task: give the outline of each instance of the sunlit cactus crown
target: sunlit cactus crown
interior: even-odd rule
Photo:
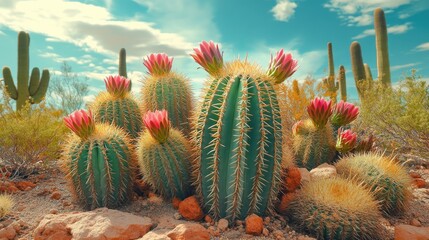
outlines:
[[[336,150],[342,153],[345,153],[350,151],[356,146],[357,138],[357,134],[355,133],[351,130],[350,129],[344,130],[341,127],[338,131],[337,141],[336,146]]]
[[[331,123],[335,126],[343,126],[348,124],[355,120],[358,117],[359,113],[359,108],[352,104],[353,103],[344,102],[342,99],[340,102],[335,105],[333,109],[333,113],[331,119]]]
[[[113,96],[119,98],[123,98],[130,90],[130,80],[122,76],[116,75],[118,76],[109,76],[104,79],[107,91],[108,92]]]
[[[151,54],[146,57],[146,59],[144,59],[143,64],[147,67],[148,71],[149,74],[153,76],[160,76],[166,74],[167,74],[171,71],[173,59],[172,57],[168,57],[168,55],[164,53],[159,53],[157,54]]]
[[[286,54],[283,49],[277,52],[276,57],[271,57],[271,59],[268,70],[264,74],[257,65],[244,61],[237,60],[230,63],[224,64],[223,55],[219,50],[219,46],[211,41],[209,42],[204,41],[200,44],[200,48],[194,48],[194,53],[191,55],[197,63],[203,67],[211,76],[227,75],[248,74],[253,76],[251,77],[258,77],[273,78],[273,84],[278,84],[282,82],[292,75],[298,69],[297,60],[293,59],[291,54]]]
[[[143,121],[145,125],[152,137],[156,139],[158,142],[163,143],[168,139],[170,127],[170,122],[168,118],[168,112],[165,110],[157,110],[153,112],[150,111],[144,116]]]
[[[317,128],[321,128],[325,127],[325,126],[332,114],[332,106],[331,108],[332,102],[328,101],[322,98],[317,97],[311,101],[309,106],[307,106],[307,111],[310,117],[314,124]]]
[[[95,125],[93,116],[91,111],[79,110],[77,110],[68,116],[64,118],[64,122],[66,126],[70,129],[78,136],[82,139],[86,139],[93,133],[95,129]]]

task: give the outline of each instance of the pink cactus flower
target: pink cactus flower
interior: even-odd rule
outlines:
[[[91,111],[79,110],[77,110],[68,116],[64,118],[64,122],[66,126],[70,129],[78,136],[82,139],[86,139],[93,133],[95,129],[95,125],[93,115]]]
[[[353,121],[358,117],[359,113],[359,108],[357,107],[351,103],[345,102],[342,99],[340,102],[335,105],[333,109],[333,113],[331,118],[331,122],[333,125],[338,127],[346,125],[352,122]]]
[[[146,59],[144,59],[143,64],[147,67],[148,71],[149,74],[155,76],[159,76],[170,73],[172,67],[173,57],[168,57],[168,55],[164,53],[160,53],[158,54],[151,54],[146,57]]]
[[[330,101],[326,101],[326,100],[322,98],[317,97],[311,101],[309,106],[307,106],[307,111],[315,126],[320,129],[321,128],[325,127],[325,126],[332,114],[332,106],[331,108],[332,102]]]
[[[304,128],[304,121],[301,120],[297,122],[293,125],[292,130],[293,136],[296,136],[302,134],[306,132]]]
[[[209,74],[213,76],[218,74],[222,68],[223,66],[223,56],[220,51],[219,48],[218,44],[216,44],[211,41],[210,42],[202,41],[204,42],[200,43],[200,48],[194,48],[195,53],[191,54],[190,54],[198,64],[202,66]]]
[[[343,130],[341,127],[338,131],[337,141],[336,145],[336,149],[338,152],[345,153],[350,151],[356,146],[357,138],[357,134],[353,132],[349,129],[347,130]]]
[[[165,110],[157,110],[153,112],[149,111],[147,112],[143,119],[145,125],[152,137],[156,139],[158,142],[163,143],[168,139],[170,127],[170,122],[168,116],[168,112]]]
[[[122,97],[126,95],[129,91],[130,84],[130,80],[122,76],[116,75],[118,76],[109,76],[104,79],[107,91],[112,95],[118,97]]]
[[[298,64],[297,60],[293,59],[291,53],[286,54],[282,48],[281,50],[276,53],[276,57],[271,56],[271,59],[267,73],[270,76],[274,77],[276,81],[275,82],[276,84],[280,83],[284,81],[294,73],[298,68]]]

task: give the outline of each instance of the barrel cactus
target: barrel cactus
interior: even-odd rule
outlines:
[[[137,139],[142,129],[142,118],[139,106],[134,98],[131,94],[129,88],[130,80],[121,76],[109,76],[103,81],[105,81],[107,92],[103,92],[98,95],[90,108],[94,113],[96,121],[104,123],[113,124],[122,128],[130,135],[132,139]]]
[[[271,61],[267,73],[263,73],[260,68],[246,61],[237,60],[224,64],[218,45],[203,41],[191,56],[210,74],[201,103],[194,116],[194,125],[193,138],[196,149],[196,157],[194,161],[197,192],[202,200],[204,210],[216,218],[243,219],[249,214],[253,213],[262,216],[272,209],[278,193],[280,182],[281,165],[283,157],[282,146],[284,142],[284,135],[280,110],[280,101],[285,98],[279,97],[276,84],[281,83],[296,71],[297,63],[290,54],[285,54],[282,49]]]
[[[75,133],[70,134],[63,149],[62,162],[62,169],[66,174],[72,189],[75,195],[85,208],[90,209],[101,207],[115,208],[120,206],[127,202],[130,198],[132,193],[132,186],[134,163],[135,160],[130,141],[123,130],[109,124],[96,124],[91,111],[78,110],[64,119],[65,125]]]
[[[137,149],[138,161],[144,180],[148,183],[162,196],[166,198],[176,197],[182,199],[186,198],[190,194],[191,186],[190,172],[191,162],[191,148],[189,143],[180,131],[170,127],[170,122],[168,118],[168,112],[164,110],[160,111],[148,112],[144,118],[146,129],[139,140]]]
[[[365,182],[367,187],[372,191],[373,191],[377,200],[381,201],[381,209],[385,214],[392,215],[403,213],[407,206],[411,196],[410,189],[411,180],[405,168],[394,160],[395,159],[377,153],[373,153],[358,153],[354,155],[343,158],[336,165],[338,174],[350,178]]]
[[[318,239],[324,239],[347,240],[353,239],[360,240],[386,239],[383,231],[383,227],[380,223],[381,214],[378,208],[378,203],[374,198],[372,193],[361,185],[350,180],[335,177],[333,178],[322,179],[319,181],[311,181],[304,185],[302,189],[291,203],[286,211],[292,221],[296,223],[300,229],[314,235]]]
[[[144,60],[144,64],[147,68],[149,73],[148,77],[144,79],[143,86],[141,91],[143,99],[142,100],[142,111],[145,112],[164,109],[168,111],[170,121],[173,127],[181,131],[185,136],[189,136],[191,129],[189,119],[193,107],[192,98],[192,94],[188,79],[177,73],[171,71],[173,60],[173,58],[165,54],[151,54]]]

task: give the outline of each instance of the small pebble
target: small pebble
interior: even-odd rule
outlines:
[[[217,226],[219,230],[223,232],[224,231],[228,229],[228,226],[229,224],[228,220],[224,219],[220,219]]]
[[[173,215],[174,219],[179,220],[182,218],[181,214],[177,212],[173,214],[175,215],[174,216]]]

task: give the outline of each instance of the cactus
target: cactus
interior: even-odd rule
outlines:
[[[190,180],[191,149],[190,145],[181,132],[173,128],[170,128],[167,111],[162,111],[148,112],[144,119],[146,130],[139,140],[137,150],[139,164],[144,180],[152,186],[155,191],[159,192],[161,196],[169,199],[176,197],[183,199],[189,196],[190,192],[191,178]]]
[[[111,124],[112,123],[122,128],[135,140],[139,135],[142,129],[142,118],[139,106],[133,96],[129,92],[130,80],[120,76],[109,76],[104,79],[106,86],[107,92],[103,92],[98,95],[90,107],[95,114],[95,118],[97,122],[107,123]]]
[[[36,104],[42,101],[46,94],[48,88],[50,77],[49,71],[47,69],[43,69],[41,79],[40,76],[40,72],[38,68],[33,68],[30,77],[29,74],[29,50],[30,38],[28,33],[21,31],[18,35],[18,68],[17,85],[16,87],[9,67],[4,67],[3,72],[4,82],[6,87],[6,91],[10,98],[16,100],[16,111],[21,110],[27,103],[27,101],[32,104]]]
[[[383,227],[380,222],[381,215],[378,209],[378,203],[373,199],[373,194],[361,185],[349,180],[336,177],[310,182],[304,185],[302,189],[290,204],[286,212],[292,221],[297,224],[300,229],[314,235],[318,239],[332,239],[339,240],[360,239],[364,240],[385,239]]]
[[[381,201],[381,209],[385,214],[392,215],[403,213],[409,202],[411,195],[409,188],[410,188],[411,179],[407,173],[406,169],[389,157],[387,157],[377,153],[357,153],[357,154],[341,159],[336,165],[338,174],[342,175],[342,176],[365,182],[367,187],[372,191],[373,191],[377,200]]]
[[[384,12],[381,8],[374,9],[374,25],[376,44],[378,79],[384,86],[391,86],[391,79],[389,59],[388,46],[388,39],[386,23]]]
[[[9,195],[5,194],[0,194],[0,220],[3,220],[5,216],[6,216],[11,213],[13,206],[15,205],[14,202],[13,198]]]
[[[366,80],[370,82],[371,83],[373,82],[373,78],[372,75],[371,70],[368,64],[365,63],[364,65],[365,73]]]
[[[284,130],[280,113],[281,100],[286,98],[278,97],[276,84],[280,83],[296,71],[297,64],[290,54],[285,54],[281,49],[271,61],[267,73],[261,72],[258,67],[246,61],[236,60],[230,63],[223,64],[223,57],[217,45],[212,42],[202,42],[199,49],[194,49],[195,53],[191,55],[211,76],[204,91],[205,95],[198,110],[194,116],[194,130],[193,135],[196,157],[194,161],[197,192],[203,202],[203,209],[215,218],[243,219],[248,215],[254,213],[260,216],[265,215],[273,209],[280,185],[281,162],[283,158]]]
[[[339,69],[338,80],[341,97],[341,100],[346,101],[347,101],[347,93],[346,78],[345,69],[343,65],[341,65]]]
[[[170,120],[173,127],[181,131],[184,135],[188,137],[191,131],[189,119],[193,105],[192,94],[188,79],[181,75],[171,71],[173,59],[164,54],[151,54],[143,61],[148,70],[149,76],[144,80],[142,90],[143,101],[142,108],[143,112],[159,110],[164,109],[168,111]]]
[[[76,198],[82,203],[85,208],[90,209],[101,207],[115,208],[120,206],[129,200],[132,193],[133,170],[135,165],[135,159],[131,144],[124,131],[112,125],[104,124],[95,124],[94,119],[91,112],[87,112],[83,110],[79,110],[64,119],[65,124],[75,133],[69,136],[63,148],[62,163],[62,169],[66,174]]]
[[[339,130],[338,128],[338,133],[336,145],[336,150],[341,153],[343,154],[349,152],[355,148],[357,140],[357,134],[353,132],[350,129],[344,130],[340,128]]]
[[[333,103],[336,103],[337,93],[339,86],[338,82],[335,82],[335,76],[334,63],[332,49],[332,43],[329,42],[327,46],[328,48],[328,58],[329,74],[327,78],[323,79],[323,85],[327,92],[326,93],[330,98]]]
[[[367,87],[366,79],[365,70],[363,63],[361,48],[359,42],[353,41],[350,47],[351,61],[352,65],[352,69],[354,77],[357,90],[360,100],[364,100],[364,92],[366,91]]]
[[[126,52],[125,48],[121,48],[119,54],[118,75],[123,77],[128,78],[127,74],[126,57]],[[129,90],[130,92],[132,88],[132,83],[130,79]]]
[[[345,102],[342,99],[340,102],[336,104],[333,108],[332,117],[331,115],[330,121],[335,131],[342,126],[345,126],[349,124],[357,118],[359,114],[359,108],[355,106],[355,105],[351,103]]]

